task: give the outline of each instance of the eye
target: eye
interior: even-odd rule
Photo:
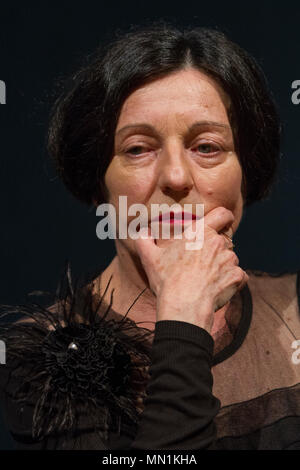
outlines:
[[[137,156],[141,154],[145,153],[146,148],[140,145],[136,145],[131,147],[126,150],[126,153],[129,154]]]
[[[199,144],[194,148],[200,153],[208,155],[211,154],[215,154],[221,150],[221,149],[217,144],[209,142],[204,142]]]

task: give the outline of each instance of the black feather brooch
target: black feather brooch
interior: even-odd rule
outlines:
[[[0,322],[0,338],[5,341],[8,365],[19,385],[12,395],[17,404],[25,404],[31,402],[34,406],[32,425],[32,436],[36,439],[42,439],[52,433],[72,433],[84,423],[98,432],[105,441],[111,428],[116,428],[119,433],[123,421],[137,424],[140,412],[138,405],[144,398],[150,363],[151,340],[154,332],[142,327],[127,317],[127,313],[143,292],[137,297],[124,316],[114,314],[112,307],[113,295],[108,306],[104,305],[102,301],[111,281],[109,280],[104,293],[101,297],[94,294],[90,284],[82,284],[82,278],[73,283],[68,262],[56,292],[46,306],[42,306],[40,302],[14,306],[1,305],[1,319],[10,315],[20,314],[32,318],[30,322]],[[49,294],[42,291],[34,294]]]

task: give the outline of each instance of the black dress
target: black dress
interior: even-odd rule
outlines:
[[[277,388],[260,394],[253,384],[253,391],[239,389],[238,380],[234,386],[236,393],[249,394],[255,398],[226,404],[226,396],[231,379],[228,373],[222,380],[225,406],[221,406],[222,397],[216,397],[213,392],[214,377],[211,369],[216,368],[216,384],[218,388],[218,367],[237,359],[239,354],[246,354],[247,340],[252,348],[250,329],[253,312],[253,297],[247,284],[239,294],[240,304],[240,316],[234,325],[232,339],[216,353],[213,337],[203,329],[187,322],[168,320],[156,322],[154,332],[141,327],[126,316],[119,315],[92,294],[87,278],[73,284],[68,265],[54,298],[44,306],[40,302],[16,307],[2,306],[4,318],[17,313],[33,318],[33,323],[1,323],[1,338],[6,344],[6,364],[0,364],[1,396],[6,423],[18,449],[181,449],[300,448],[300,397],[297,384],[283,383],[280,390],[297,400],[298,408],[288,400],[278,421],[275,410],[262,420],[261,413],[277,396]],[[283,277],[293,291],[295,282],[299,282],[299,273],[288,273],[289,277]],[[260,279],[255,275],[253,286],[259,285]],[[282,430],[287,434],[281,438]]]

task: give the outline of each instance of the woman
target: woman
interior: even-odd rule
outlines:
[[[116,256],[105,270],[73,285],[68,266],[54,303],[12,307],[4,306],[4,315],[17,312],[32,317],[2,328],[7,348],[7,366],[1,369],[3,397],[9,426],[18,448],[112,449],[233,449],[300,448],[300,427],[299,368],[292,358],[292,344],[300,335],[299,309],[297,301],[297,272],[274,275],[241,269],[231,240],[240,223],[244,207],[268,196],[278,163],[280,128],[276,111],[262,74],[253,59],[219,32],[201,28],[181,31],[171,26],[160,25],[126,34],[98,52],[92,62],[75,75],[54,108],[49,134],[49,150],[66,185],[80,201],[97,206],[104,202],[112,204],[119,220],[125,217],[119,204],[119,196],[127,196],[128,206],[141,203],[149,212],[154,204],[179,205],[180,211],[165,210],[158,226],[171,226],[170,238],[150,234],[153,221],[150,215],[138,239],[122,238],[117,222]],[[184,238],[175,238],[175,219],[183,225],[184,204],[191,204],[188,227],[196,236],[200,230],[196,215],[196,205],[201,203],[204,210],[203,243],[199,250],[186,250]],[[128,215],[127,228],[134,218]]]

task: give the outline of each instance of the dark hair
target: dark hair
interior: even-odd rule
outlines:
[[[245,206],[269,196],[280,155],[280,125],[277,112],[263,73],[253,58],[219,31],[205,28],[189,28],[181,30],[164,22],[150,26],[128,31],[97,50],[93,58],[72,77],[53,107],[48,136],[48,151],[55,161],[57,170],[69,190],[79,199],[88,204],[105,202],[107,197],[104,181],[104,175],[113,155],[114,135],[122,105],[127,97],[137,88],[155,79],[186,67],[191,66],[205,72],[217,81],[228,95],[231,101],[229,117],[233,130],[236,149],[243,171],[243,191]]]

